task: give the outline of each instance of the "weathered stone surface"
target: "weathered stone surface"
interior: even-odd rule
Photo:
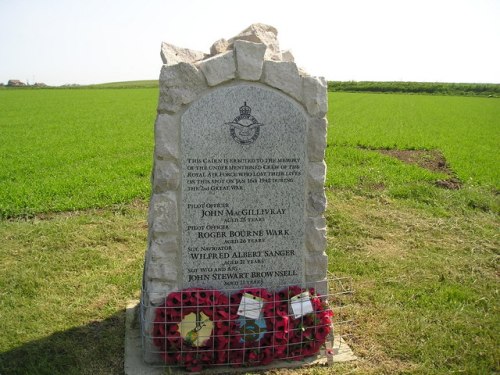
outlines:
[[[321,278],[325,276],[327,272],[328,260],[327,256],[324,252],[320,254],[315,254],[307,256],[305,261],[306,263],[306,275],[314,275]]]
[[[264,61],[263,73],[262,76],[261,81],[286,93],[298,100],[302,102],[302,85],[302,79],[299,74],[296,64],[291,62],[286,62]]]
[[[178,188],[180,175],[179,174],[179,168],[176,162],[169,160],[157,159],[154,163],[154,175],[153,188],[154,192],[159,193],[164,192],[168,190],[175,190]]]
[[[318,190],[323,188],[325,182],[326,172],[326,163],[323,161],[319,162],[310,162],[308,168],[308,184],[310,190]]]
[[[320,118],[324,117],[327,112],[328,107],[327,96],[327,83],[324,77],[304,77],[303,79],[304,85],[304,89],[303,93],[306,106],[308,111],[312,116]]]
[[[157,279],[161,281],[168,281],[172,282],[177,280],[177,273],[178,268],[176,264],[170,262],[166,263],[154,262],[150,262],[148,270],[148,276],[152,279]]]
[[[234,41],[234,49],[236,56],[237,74],[240,79],[255,81],[260,79],[262,72],[265,50],[266,52],[266,46],[262,43],[256,43],[240,40]]]
[[[203,59],[208,56],[208,55],[200,51],[190,50],[190,49],[178,47],[168,43],[163,42],[161,48],[161,57],[164,64],[169,65],[174,65],[180,62],[193,63]]]
[[[282,51],[282,61],[287,62],[294,62],[295,60],[295,59],[291,51],[292,50],[284,50],[286,51]]]
[[[313,161],[318,162],[324,160],[324,155],[327,143],[326,134],[327,127],[327,123],[326,118],[314,118],[309,122],[308,133],[308,153],[309,161]]]
[[[244,40],[256,43],[264,43],[267,47],[265,54],[265,59],[270,60],[281,61],[281,52],[279,47],[279,43],[277,37],[277,30],[272,26],[260,23],[256,23],[251,25],[236,36],[228,40],[230,48],[236,40]]]
[[[234,51],[228,51],[226,52],[215,56],[211,58],[205,60],[199,63],[199,68],[204,74],[209,85],[214,86],[229,80],[235,78],[236,69],[236,65],[234,59]]]
[[[154,262],[160,261],[163,262],[171,262],[176,261],[179,247],[177,236],[171,235],[160,235],[151,242],[149,252],[149,259]]]
[[[323,188],[316,191],[308,191],[307,207],[307,211],[309,215],[315,216],[323,214],[326,209],[327,202],[325,193]]]
[[[163,65],[160,76],[160,95],[158,107],[158,112],[176,112],[185,104],[189,103],[197,97],[201,92],[207,88],[206,80],[202,72],[195,66],[189,63],[181,62],[173,66]]]
[[[154,193],[150,202],[149,213],[149,220],[148,218],[149,225],[154,235],[156,235],[171,232],[176,232],[178,229],[177,198],[175,192],[167,192],[165,193],[155,194]]]
[[[220,54],[225,52],[229,49],[229,45],[228,41],[224,39],[220,39],[213,43],[213,44],[210,49],[210,52],[211,56],[216,56],[214,55]]]
[[[177,159],[179,156],[179,120],[178,116],[166,114],[158,114],[155,125],[155,154],[157,159]]]
[[[310,73],[309,75],[306,70],[304,68],[300,67],[298,67],[299,75],[302,77],[310,77]]]
[[[322,253],[326,247],[326,220],[322,217],[309,217],[306,221],[306,246],[310,254],[318,253]]]
[[[146,282],[146,288],[148,295],[149,300],[151,305],[159,306],[163,303],[166,297],[172,290],[172,282],[167,281],[163,280],[151,279]],[[148,310],[154,310],[153,308]]]

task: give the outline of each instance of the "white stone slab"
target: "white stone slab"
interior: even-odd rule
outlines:
[[[234,49],[236,54],[237,68],[237,73],[238,77],[245,80],[256,81],[260,79],[262,72],[265,50],[266,52],[266,45],[262,43],[254,43],[246,41],[238,40],[234,42]]]

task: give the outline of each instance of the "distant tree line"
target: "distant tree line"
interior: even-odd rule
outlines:
[[[487,96],[500,97],[500,84],[460,83],[403,82],[391,82],[355,81],[328,81],[328,91],[361,92],[396,93],[405,93],[447,95]]]

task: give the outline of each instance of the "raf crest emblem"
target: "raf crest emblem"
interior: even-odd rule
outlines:
[[[244,105],[239,109],[240,115],[235,118],[232,122],[224,123],[230,126],[230,133],[233,139],[238,143],[243,145],[247,145],[253,143],[258,137],[260,133],[260,127],[264,125],[264,124],[258,122],[256,118],[251,115],[251,109],[244,101]]]

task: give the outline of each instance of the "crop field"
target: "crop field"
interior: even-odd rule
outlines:
[[[463,182],[494,186],[498,189],[500,185],[500,157],[499,153],[500,137],[500,101],[490,98],[476,98],[449,96],[402,95],[388,94],[384,95],[337,93],[331,96],[329,119],[333,128],[329,135],[329,144],[336,146],[388,149],[416,149],[439,150],[444,154],[449,165]],[[346,184],[346,179],[332,179],[331,184]]]
[[[359,374],[428,373],[437,374],[462,373],[479,374],[500,372],[500,299],[498,293],[499,258],[500,99],[492,98],[330,92],[327,162],[327,209],[329,269],[334,275],[351,278],[355,293],[346,302],[345,318],[354,321],[342,331],[359,360],[310,370],[277,370],[269,373],[282,375],[352,373]],[[147,232],[147,200],[149,196],[157,88],[124,83],[91,88],[67,89],[0,89],[0,374],[123,374],[124,309],[128,300],[138,299]]]
[[[158,91],[154,88],[112,89],[104,90],[92,89],[44,90],[0,90],[1,115],[0,130],[2,139],[0,146],[0,218],[32,215],[38,213],[75,210],[121,203],[148,196],[153,142],[152,128]],[[433,181],[436,175],[420,168],[404,169],[405,176],[400,175],[399,163],[389,157],[370,150],[378,148],[417,149],[437,149],[442,152],[451,168],[465,185],[499,188],[500,175],[498,146],[500,142],[500,103],[497,99],[444,96],[425,96],[330,93],[330,126],[326,159],[329,166],[326,186],[341,187],[356,187],[363,178],[364,184],[385,185],[391,194],[403,194],[400,181]]]
[[[153,127],[157,94],[154,89],[102,90],[69,89],[65,90],[1,90],[0,96],[0,217],[28,216],[36,213],[62,211],[99,207],[140,198],[145,199],[149,193],[149,177],[151,169],[153,140]]]

